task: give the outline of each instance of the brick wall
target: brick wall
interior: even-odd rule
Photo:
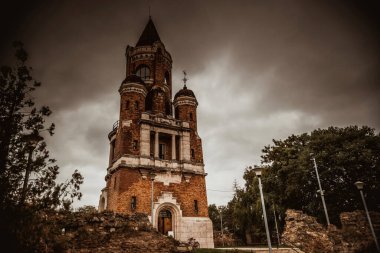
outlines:
[[[197,114],[196,107],[191,105],[179,105],[177,108],[178,112],[176,116],[176,118],[180,120],[189,122],[190,129],[190,149],[194,149],[194,157],[195,158],[191,157],[192,161],[199,163],[203,163],[203,158],[202,143],[197,133]]]
[[[108,205],[107,209],[130,214],[136,212],[149,213],[151,212],[151,181],[148,179],[143,179],[137,169],[121,169],[111,176],[110,181]],[[173,192],[173,196],[176,197],[177,201],[181,206],[183,217],[208,217],[208,212],[205,179],[203,175],[193,175],[191,178],[189,183],[183,181],[179,184],[172,183],[168,186],[166,186],[161,182],[154,182],[154,199],[156,202],[162,191],[168,191]],[[131,202],[132,196],[137,197],[137,207],[135,211],[131,210]],[[194,205],[194,200],[198,200],[198,213],[195,212]]]

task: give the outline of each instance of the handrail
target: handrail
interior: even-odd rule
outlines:
[[[281,240],[282,241],[283,241],[288,245],[290,246],[292,250],[298,253],[302,253],[302,251],[298,251],[298,247],[286,239],[282,237]]]
[[[112,131],[116,129],[117,127],[118,129],[119,124],[119,120],[118,120],[113,124]]]

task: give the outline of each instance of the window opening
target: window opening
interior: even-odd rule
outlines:
[[[131,203],[131,208],[132,210],[136,210],[137,206],[137,200],[136,196],[132,196]]]
[[[136,111],[137,110],[139,109],[139,102],[137,101],[136,100],[134,106]]]
[[[197,215],[199,211],[198,205],[198,201],[196,200],[194,200],[194,210]]]
[[[194,149],[191,149],[191,158],[194,159],[195,158],[195,154]]]
[[[146,66],[145,65],[138,67],[138,68],[136,72],[136,75],[140,77],[141,79],[145,80],[150,79],[150,69]]]
[[[138,142],[139,141],[135,140],[133,142],[133,150],[138,150]]]
[[[161,159],[165,159],[165,144],[159,144],[159,158]]]

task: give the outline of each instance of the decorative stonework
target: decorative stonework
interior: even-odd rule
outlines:
[[[174,103],[174,107],[177,107],[181,105],[186,105],[197,106],[198,104],[195,98],[194,97],[186,96],[182,96],[180,97],[176,99],[175,99]]]
[[[127,84],[122,84],[119,90],[120,94],[129,93],[139,93],[143,95],[145,97],[147,95],[147,91],[145,87],[141,84],[137,83],[125,83]]]
[[[155,181],[160,182],[162,182],[165,186],[169,186],[169,184],[177,184],[181,183],[182,175],[178,173],[175,174],[170,171],[169,171],[162,173],[158,173],[156,176]]]

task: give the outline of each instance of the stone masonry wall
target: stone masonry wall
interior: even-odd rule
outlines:
[[[144,253],[149,252],[166,253],[175,252],[177,243],[175,240],[160,234],[152,228],[146,215],[142,214],[136,214],[131,216],[107,212],[100,213],[59,213],[49,214],[46,220],[46,236],[41,239],[41,243],[45,245],[46,253],[55,252],[78,253],[98,253],[103,252],[126,253]]]
[[[327,228],[326,228],[317,222],[315,217],[309,216],[300,211],[292,210],[287,210],[286,215],[286,222],[285,229],[282,235],[283,241],[285,244],[290,243],[309,253],[315,253],[319,252],[330,253],[336,252],[343,253],[368,252],[375,252],[374,243],[364,211],[346,212],[341,214],[340,217],[342,225],[342,229],[337,229],[335,225],[331,225]],[[380,213],[374,212],[370,213],[371,219],[377,230],[377,233],[380,232]]]

